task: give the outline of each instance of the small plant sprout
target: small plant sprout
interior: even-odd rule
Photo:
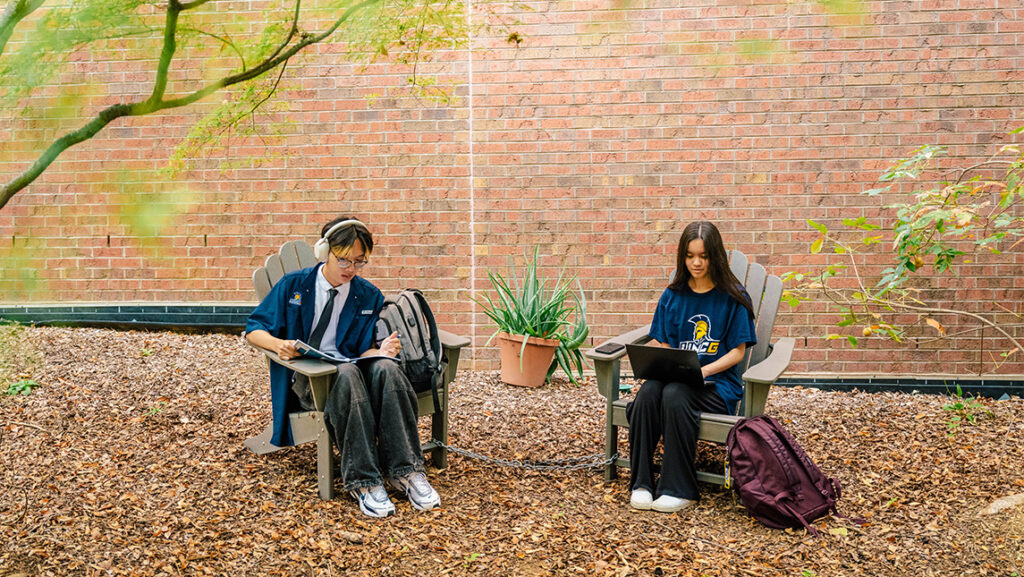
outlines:
[[[948,436],[953,437],[961,426],[965,424],[975,425],[980,416],[992,416],[992,412],[976,397],[970,394],[965,396],[958,383],[955,393],[951,394],[952,402],[943,405],[942,410],[952,413],[946,423]]]
[[[29,395],[33,389],[38,387],[41,385],[34,380],[28,379],[22,379],[9,385],[5,392],[6,395]]]
[[[470,567],[475,564],[475,562],[483,555],[480,553],[472,553],[464,556],[463,567],[468,569]]]

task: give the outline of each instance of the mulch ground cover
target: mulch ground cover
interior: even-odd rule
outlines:
[[[317,495],[314,446],[295,447],[261,457],[247,451],[241,441],[261,431],[270,418],[266,362],[237,336],[28,327],[1,341],[8,369],[41,384],[27,395],[0,395],[0,576],[21,575],[635,575],[942,576],[1024,574],[1024,508],[1015,506],[987,516],[978,513],[997,498],[1024,493],[1024,400],[983,400],[974,425],[966,421],[949,433],[956,411],[944,409],[951,397],[774,388],[767,411],[783,421],[825,473],[842,481],[841,513],[866,520],[863,525],[831,515],[814,523],[821,535],[769,529],[750,519],[733,493],[708,486],[695,509],[672,515],[630,510],[625,479],[605,484],[599,470],[531,471],[453,455],[446,470],[430,469],[430,479],[443,498],[443,507],[421,514],[395,495],[397,514],[385,520],[366,519],[345,494],[325,503]],[[603,402],[592,381],[577,386],[561,380],[534,391],[500,384],[496,373],[462,371],[451,389],[451,444],[501,459],[558,459],[602,453]],[[722,451],[708,446],[701,457],[714,461]]]

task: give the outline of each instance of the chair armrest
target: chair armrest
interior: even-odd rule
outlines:
[[[275,363],[286,367],[298,373],[306,376],[310,378],[329,375],[333,374],[337,372],[337,367],[333,364],[315,359],[305,358],[300,358],[292,360],[286,360],[282,359],[274,352],[249,343],[252,347],[266,355],[269,359]]]
[[[598,346],[609,343],[628,344],[641,344],[649,341],[650,324],[639,327],[602,343]],[[611,361],[619,359],[626,355],[626,351],[624,348],[614,353],[608,354],[600,353],[596,352],[595,348],[584,350],[584,355],[588,358],[594,361]]]
[[[464,337],[439,329],[438,330],[438,335],[443,347],[451,349],[460,349],[470,344],[470,340]]]
[[[745,371],[742,377],[745,382],[764,384],[774,383],[788,367],[795,344],[795,339],[791,337],[780,338],[774,345],[771,354],[759,363]]]

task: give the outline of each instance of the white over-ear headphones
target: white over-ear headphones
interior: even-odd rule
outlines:
[[[330,251],[330,246],[329,237],[336,231],[347,226],[360,226],[368,230],[365,224],[357,220],[352,219],[339,222],[333,226],[314,244],[313,248],[314,254],[318,261],[325,262]]]

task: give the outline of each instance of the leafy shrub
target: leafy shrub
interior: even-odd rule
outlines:
[[[991,310],[978,312],[955,300],[931,298],[911,281],[920,275],[934,277],[957,272],[957,268],[981,253],[1000,254],[1024,241],[1024,155],[1017,145],[1004,145],[992,158],[960,170],[956,180],[939,182],[933,187],[916,184],[923,173],[935,168],[936,158],[946,154],[943,148],[929,145],[917,149],[910,157],[899,160],[879,178],[887,185],[862,192],[873,198],[903,181],[913,183],[915,188],[900,203],[882,207],[881,218],[874,223],[863,217],[843,219],[843,229],[831,230],[824,224],[809,220],[808,224],[820,234],[810,245],[811,254],[832,254],[827,264],[817,270],[787,272],[782,279],[790,283],[783,299],[793,308],[806,301],[822,302],[841,316],[835,325],[842,330],[829,335],[827,339],[843,339],[856,348],[859,338],[879,334],[901,343],[909,326],[920,323],[940,338],[946,337],[947,329],[938,319],[953,316],[975,324],[969,331],[988,328],[1011,344],[995,362],[997,368],[1012,354],[1024,355],[1024,346],[1014,333],[1024,314],[993,301]],[[867,256],[884,243],[891,244],[893,262],[878,275],[871,274]],[[1012,255],[1006,259],[1012,265],[1015,261]]]

